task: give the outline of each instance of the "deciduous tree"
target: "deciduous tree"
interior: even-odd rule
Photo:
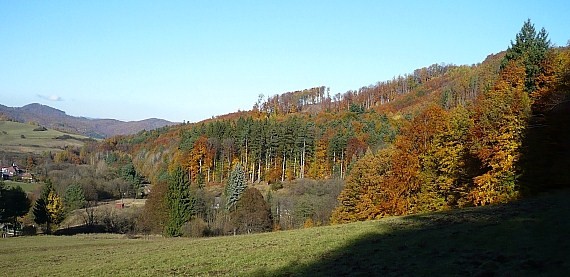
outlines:
[[[244,234],[264,232],[271,231],[273,222],[272,219],[270,206],[264,199],[261,193],[257,189],[249,187],[244,190],[242,195],[236,204],[234,210],[230,213],[231,221],[237,234]]]

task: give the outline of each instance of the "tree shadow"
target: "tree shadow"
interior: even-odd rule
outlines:
[[[254,275],[263,276],[424,276],[428,275],[441,276],[534,276],[538,275],[557,276],[564,275],[570,272],[570,242],[565,235],[570,233],[570,202],[565,200],[570,196],[570,190],[560,193],[503,205],[491,206],[389,219],[373,222],[384,230],[387,223],[391,231],[370,233],[347,243],[342,247],[323,255],[315,262],[296,261],[274,272],[259,271]]]
[[[524,196],[534,195],[541,192],[553,189],[566,188],[570,188],[570,127],[570,102],[567,95],[566,99],[562,100],[544,113],[539,114],[535,113],[530,119],[530,123],[525,133],[522,145],[522,156],[519,164],[522,174],[519,180],[521,185],[520,189]]]
[[[102,225],[79,225],[81,226],[76,226],[65,228],[59,229],[54,232],[53,231],[53,235],[60,236],[71,236],[79,234],[88,234],[105,233],[109,233],[106,226]]]

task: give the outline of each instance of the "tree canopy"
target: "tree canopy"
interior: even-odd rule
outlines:
[[[20,186],[8,188],[0,179],[0,222],[4,222],[15,223],[18,217],[25,216],[23,215],[27,214],[30,208],[30,200]]]
[[[523,25],[520,31],[516,36],[515,41],[511,41],[511,45],[507,50],[504,60],[502,64],[502,68],[506,67],[508,62],[512,60],[520,61],[525,67],[526,76],[525,81],[525,88],[527,93],[531,93],[537,88],[536,80],[542,70],[541,63],[546,57],[546,54],[551,45],[547,32],[543,27],[538,33],[529,18]]]

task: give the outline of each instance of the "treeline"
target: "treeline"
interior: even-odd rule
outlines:
[[[104,142],[108,151],[117,150],[132,153],[133,161],[142,174],[151,178],[176,165],[182,165],[188,172],[191,182],[206,183],[225,183],[233,165],[238,162],[244,165],[248,182],[280,182],[302,178],[324,179],[329,178],[345,178],[353,165],[368,150],[375,151],[392,144],[401,127],[428,103],[435,103],[445,109],[468,105],[486,90],[490,89],[497,78],[503,54],[489,56],[482,64],[467,66],[435,65],[417,70],[412,74],[401,77],[330,98],[329,93],[325,86],[271,97],[267,102],[258,102],[252,111],[194,124],[184,124],[171,128],[142,132],[134,136],[115,137]]]
[[[378,148],[392,140],[396,134],[395,124],[386,116],[367,115],[359,116],[348,114],[342,117],[315,118],[303,115],[294,115],[283,118],[270,118],[255,120],[251,117],[239,119],[235,121],[218,121],[193,126],[180,132],[180,143],[171,163],[181,165],[188,170],[192,182],[206,183],[213,182],[224,183],[233,164],[239,162],[245,166],[248,180],[253,183],[263,181],[270,183],[301,178],[311,178],[320,179],[332,177],[344,178],[350,164],[363,155],[367,148]]]
[[[443,93],[442,98],[443,104],[448,108],[459,104],[464,105],[475,98],[478,94],[492,85],[497,75],[497,70],[492,69],[500,59],[495,55],[490,55],[484,65],[458,66],[451,64],[436,64],[416,70],[410,74],[399,75],[391,80],[381,81],[373,85],[366,86],[359,89],[331,95],[330,89],[323,86],[271,96],[264,103],[262,94],[252,110],[270,115],[278,115],[306,112],[313,114],[321,112],[344,112],[354,110],[366,111],[372,109],[376,109],[397,99],[404,95],[414,92],[420,96],[424,94],[432,93],[437,91]],[[403,107],[397,106],[393,110],[398,110]]]

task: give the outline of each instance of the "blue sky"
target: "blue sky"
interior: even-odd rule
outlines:
[[[154,117],[180,122],[184,120],[192,122],[235,111],[251,109],[259,94],[271,95],[323,85],[329,87],[332,94],[362,87],[436,63],[472,64],[480,62],[489,54],[505,50],[526,19],[530,18],[537,28],[545,27],[553,44],[565,46],[570,38],[570,2],[565,1],[260,1],[23,1],[0,0],[0,105],[21,106],[31,103],[42,103],[62,110],[71,115],[126,120],[138,120]]]

